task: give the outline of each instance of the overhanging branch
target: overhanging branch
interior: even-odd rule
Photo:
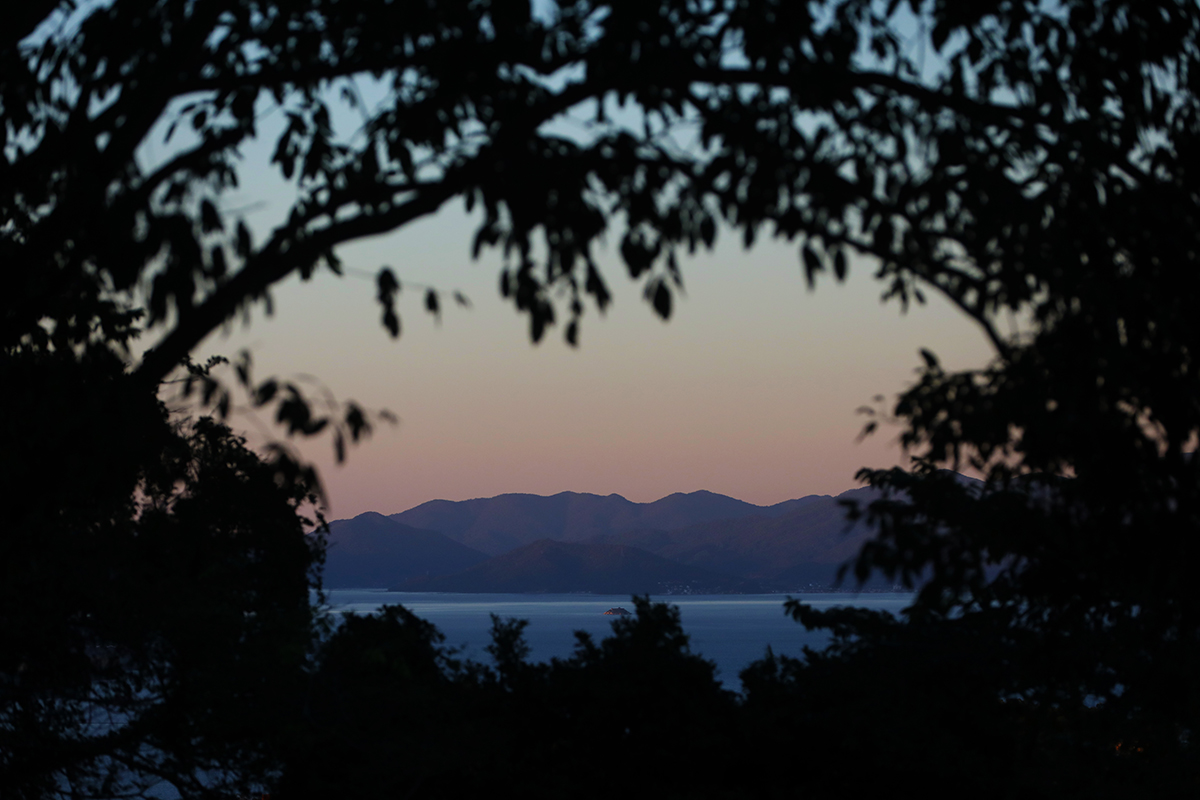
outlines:
[[[245,267],[196,306],[182,312],[178,324],[153,348],[146,353],[133,374],[138,380],[150,385],[157,385],[211,332],[232,316],[243,303],[264,293],[269,287],[282,280],[306,263],[312,263],[322,254],[347,241],[391,231],[420,217],[436,212],[441,205],[461,189],[456,183],[447,182],[383,213],[356,216],[342,222],[336,222],[317,232],[298,238],[294,229],[278,234],[246,263]]]

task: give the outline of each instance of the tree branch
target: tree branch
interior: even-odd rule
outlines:
[[[19,42],[32,34],[38,26],[47,20],[53,12],[63,5],[63,0],[23,0],[23,2],[8,4],[5,10],[5,23],[0,39],[0,52],[15,47]]]
[[[141,363],[134,371],[135,378],[149,385],[157,385],[213,330],[234,314],[244,301],[259,296],[272,285],[285,278],[305,263],[309,263],[343,242],[367,236],[389,232],[420,217],[436,212],[444,202],[457,193],[461,187],[454,182],[443,182],[436,190],[432,189],[382,214],[359,215],[343,222],[337,222],[310,235],[304,235],[293,227],[279,233],[233,277],[213,292],[199,305],[181,312],[178,324],[156,345],[144,355]]]

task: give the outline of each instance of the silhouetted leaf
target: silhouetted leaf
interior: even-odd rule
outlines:
[[[815,288],[815,278],[817,274],[823,270],[823,265],[819,257],[809,244],[805,244],[802,249],[802,257],[806,282],[810,289]]]
[[[635,279],[639,277],[652,266],[660,251],[661,245],[657,243],[648,244],[643,236],[631,232],[626,234],[622,241],[620,249],[622,257],[626,264],[631,277]]]
[[[210,233],[223,230],[224,226],[221,217],[214,204],[208,199],[203,199],[200,204],[201,220],[201,230],[206,233]]]
[[[254,402],[256,406],[261,406],[270,402],[276,395],[278,388],[278,383],[273,379],[269,379],[258,386],[255,391],[254,396]]]
[[[599,272],[593,263],[589,260],[586,273],[585,291],[594,297],[598,307],[603,312],[607,308],[611,301],[611,295]]]
[[[669,319],[672,308],[672,299],[670,290],[663,280],[658,280],[648,285],[647,292],[654,308],[658,315],[664,320]]]
[[[401,332],[401,327],[399,318],[393,307],[388,307],[384,309],[382,317],[382,323],[392,338],[398,338]]]
[[[835,277],[840,283],[845,280],[847,273],[847,262],[844,250],[839,248],[835,251],[833,268]]]
[[[345,424],[350,431],[352,440],[357,442],[360,437],[370,432],[370,425],[366,416],[361,407],[356,404],[348,404],[344,419]]]
[[[377,301],[382,305],[382,323],[392,338],[397,338],[400,333],[400,321],[395,309],[395,295],[400,292],[401,287],[390,267],[382,267],[377,275]]]
[[[233,363],[238,381],[242,386],[248,387],[251,381],[252,361],[252,356],[249,350],[244,349],[239,352],[238,358]]]
[[[716,233],[716,227],[712,217],[707,215],[700,221],[700,232],[701,238],[705,246],[711,249],[714,244]]]
[[[225,278],[227,271],[227,264],[223,247],[215,246],[210,250],[210,260],[213,277],[219,280]]]
[[[252,245],[250,232],[243,222],[239,220],[236,230],[236,252],[238,256],[244,259],[249,257],[252,252]]]

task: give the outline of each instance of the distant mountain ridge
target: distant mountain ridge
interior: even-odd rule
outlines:
[[[543,539],[476,565],[454,575],[415,578],[395,588],[402,591],[475,592],[516,593],[677,594],[754,593],[762,588],[755,582],[683,564],[626,545],[567,542]]]
[[[854,557],[873,530],[863,523],[852,525],[847,521],[844,501],[852,500],[864,505],[877,496],[870,487],[846,491],[837,497],[813,496],[790,502],[788,512],[772,517],[752,517],[711,521],[672,531],[629,531],[598,537],[595,541],[632,545],[684,564],[725,572],[783,587],[831,584],[839,566]]]
[[[412,528],[374,512],[366,512],[351,519],[331,522],[322,583],[327,588],[384,588],[398,584],[418,575],[440,575],[458,572],[486,560],[488,556],[436,532]]]
[[[389,517],[395,521],[417,528],[437,531],[454,540],[489,554],[497,555],[542,539],[580,542],[631,530],[675,530],[706,522],[747,518],[752,516],[773,517],[782,515],[820,496],[788,501],[771,506],[759,506],[708,491],[676,493],[650,503],[635,503],[615,494],[604,496],[583,493],[565,492],[550,496],[512,494],[462,501],[434,500]]]
[[[832,588],[839,567],[851,561],[874,531],[863,522],[852,525],[846,520],[846,502],[869,503],[878,494],[867,486],[835,496],[813,495],[763,507],[711,492],[676,493],[651,503],[635,503],[620,496],[565,492],[550,496],[510,494],[464,501],[433,500],[389,517],[372,513],[333,523],[324,584],[330,588],[389,587],[412,591],[500,592],[692,592],[812,591]]]

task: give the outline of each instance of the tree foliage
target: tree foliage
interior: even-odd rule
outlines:
[[[734,695],[715,681],[713,664],[690,652],[677,609],[636,597],[637,617],[614,622],[612,635],[598,642],[579,632],[574,655],[545,664],[529,664],[521,621],[493,619],[493,667],[456,659],[441,646],[442,636],[432,626],[398,605],[370,617],[348,615],[324,647],[309,701],[312,712],[311,737],[289,757],[278,790],[281,797],[326,797],[330,795],[459,797],[496,790],[532,797],[606,797],[637,784],[640,791],[667,797],[735,795],[744,777],[732,747],[736,740]]]
[[[610,297],[592,254],[613,220],[622,223],[619,252],[660,313],[667,313],[680,250],[712,245],[721,223],[737,228],[748,244],[764,233],[803,241],[801,262],[810,281],[827,268],[842,276],[851,255],[871,254],[889,293],[906,302],[932,285],[979,322],[1006,353],[996,313],[1019,308],[1046,325],[1077,312],[1062,300],[1095,292],[1114,302],[1131,295],[1109,280],[1087,289],[1082,278],[1120,257],[1171,264],[1187,220],[1186,155],[1178,151],[1195,112],[1188,76],[1196,21],[1188,3],[1066,3],[1047,9],[1020,3],[981,3],[968,12],[948,3],[846,2],[797,6],[737,2],[559,3],[536,15],[522,2],[387,3],[311,0],[292,4],[124,2],[72,15],[52,2],[5,43],[4,112],[6,264],[39,264],[39,269],[11,268],[23,302],[6,310],[4,344],[45,339],[49,319],[60,336],[76,342],[114,313],[110,299],[145,283],[147,322],[162,327],[161,339],[137,368],[145,381],[160,381],[210,331],[289,274],[342,269],[334,251],[342,242],[395,229],[458,197],[485,210],[474,247],[498,246],[513,257],[501,285],[530,317],[536,339],[555,318],[551,289],[566,288],[573,320],[587,294],[603,309]],[[223,199],[238,182],[237,155],[257,135],[274,139],[273,165],[296,189],[296,201],[277,227],[255,234]],[[1184,296],[1173,272],[1158,283],[1168,307]],[[265,130],[260,116],[277,108],[285,124]],[[162,137],[169,154],[153,160],[144,149]],[[381,278],[381,302],[393,293]],[[562,132],[574,120],[583,133]]]
[[[912,784],[934,797],[1110,797],[1186,795],[1195,785],[1194,762],[1178,750],[1146,755],[1151,742],[1110,739],[1122,731],[1096,718],[1086,728],[1094,739],[1081,741],[1076,713],[1007,696],[999,703],[994,687],[1012,671],[1003,654],[1004,620],[985,631],[976,620],[896,619],[887,613],[847,608],[824,613],[822,622],[835,630],[832,645],[798,659],[768,653],[743,671],[741,696],[720,685],[711,663],[690,651],[677,608],[635,597],[636,616],[614,621],[612,634],[598,642],[579,631],[573,655],[539,664],[528,663],[523,621],[493,619],[492,666],[459,660],[434,627],[397,605],[367,617],[349,614],[323,648],[307,702],[312,714],[308,735],[289,752],[277,790],[280,798],[352,795],[459,797],[497,788],[531,797],[606,797],[629,791],[673,798],[814,797],[870,796]]]
[[[166,498],[201,492],[202,471],[183,468],[233,449],[245,480],[264,471],[217,427],[172,432],[154,394],[205,335],[258,301],[286,276],[341,271],[340,244],[396,229],[457,199],[483,212],[473,245],[505,254],[500,290],[528,315],[535,341],[559,320],[575,344],[587,301],[602,311],[612,300],[595,251],[607,233],[655,312],[670,315],[683,256],[730,232],[749,246],[764,234],[793,240],[808,283],[869,263],[887,296],[905,305],[938,291],[978,324],[996,351],[983,369],[951,373],[927,352],[919,381],[880,415],[899,422],[914,469],[863,472],[884,498],[864,510],[881,528],[854,567],[859,578],[875,570],[924,587],[904,626],[792,607],[805,624],[833,626],[843,643],[806,665],[763,666],[778,687],[820,680],[825,663],[880,666],[884,643],[904,643],[918,674],[930,640],[999,665],[995,670],[936,672],[985,719],[1049,720],[1030,739],[1100,760],[1131,746],[1156,765],[1193,757],[1200,611],[1193,585],[1200,494],[1194,450],[1198,434],[1196,153],[1200,11],[1188,0],[752,2],[748,0],[562,1],[536,8],[518,0],[413,3],[360,0],[62,3],[24,2],[0,37],[0,247],[6,496],[5,621],[15,642],[40,642],[36,615],[10,613],[34,575],[53,574],[64,604],[46,617],[55,686],[89,686],[91,626],[116,624],[85,564],[109,565],[122,546],[86,542],[153,541],[158,524],[217,533],[237,526],[214,505]],[[237,158],[258,136],[272,139],[272,164],[296,198],[272,229],[253,231],[229,198],[239,179]],[[244,363],[237,379],[292,432],[356,439],[370,423],[355,405],[316,415],[298,387],[253,378]],[[36,730],[63,731],[95,700],[85,693],[27,716],[34,644],[22,644],[4,664],[4,736],[33,719]],[[6,747],[2,767],[30,786],[67,770]],[[384,328],[398,336],[402,278],[381,269],[375,286]],[[172,641],[148,621],[138,634],[104,633],[147,664],[157,664],[138,642]],[[255,477],[269,530],[295,511]],[[186,377],[220,413],[222,386],[195,365]],[[971,468],[986,479],[981,489],[951,479],[941,468]],[[138,357],[130,338],[143,327],[151,347]],[[446,304],[430,289],[422,305],[435,315]],[[69,553],[75,567],[60,571],[47,554]],[[308,561],[293,559],[293,600]],[[217,469],[222,493],[241,484]],[[293,470],[282,491],[309,485]]]
[[[209,418],[171,425],[164,409],[126,374],[50,354],[5,357],[1,415],[4,442],[29,449],[5,450],[3,481],[6,503],[0,583],[0,783],[11,797],[132,797],[165,781],[187,795],[239,791],[272,778],[288,729],[297,723],[305,665],[316,632],[309,591],[318,584],[320,544],[306,535],[302,507],[316,499],[303,476],[281,472],[263,461],[225,427]],[[56,393],[35,398],[17,388],[52,381]],[[144,437],[134,442],[124,440],[131,429]],[[19,429],[35,424],[35,438]]]

